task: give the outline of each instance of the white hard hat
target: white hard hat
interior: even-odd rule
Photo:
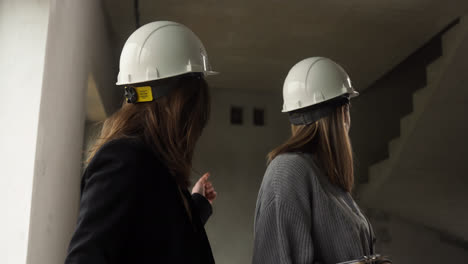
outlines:
[[[302,60],[292,67],[285,80],[283,88],[283,96],[284,102],[282,112],[289,112],[319,104],[339,97],[345,95],[353,98],[359,94],[352,87],[350,79],[348,75],[342,67],[328,58],[320,57],[313,57]]]
[[[127,40],[123,48],[120,59],[120,69],[117,80],[117,85],[124,85],[152,81],[182,75],[188,73],[202,73],[206,75],[216,74],[211,68],[205,48],[200,40],[190,29],[179,23],[167,21],[157,21],[145,25],[137,29]]]

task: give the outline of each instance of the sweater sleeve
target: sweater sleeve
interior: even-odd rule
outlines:
[[[102,147],[88,168],[89,174],[84,180],[80,204],[78,223],[69,246],[69,249],[65,264],[74,264],[113,263],[117,261],[125,246],[125,239],[130,231],[128,227],[134,200],[135,188],[135,155],[129,155],[129,149],[115,144]]]
[[[262,185],[257,203],[255,226],[255,231],[253,264],[267,263],[296,264],[302,263],[306,264],[314,263],[314,252],[312,232],[312,217],[310,195],[305,187],[309,184],[307,180],[308,175],[307,170],[307,165],[304,160],[292,159],[283,157],[278,161],[271,163],[266,173]]]

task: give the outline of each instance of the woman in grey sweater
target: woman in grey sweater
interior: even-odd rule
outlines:
[[[283,112],[288,112],[292,129],[292,136],[283,144],[272,151],[268,156],[269,162],[259,193],[256,207],[254,252],[253,263],[317,263],[326,264],[345,262],[374,254],[374,235],[370,224],[350,195],[353,184],[353,156],[348,132],[351,123],[349,113],[349,99],[359,94],[351,86],[348,75],[339,65],[326,58],[316,57],[306,59],[296,64],[290,71],[285,81],[283,92],[284,101]]]

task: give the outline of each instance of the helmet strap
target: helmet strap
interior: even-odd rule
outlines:
[[[171,85],[158,85],[157,87],[153,86],[125,86],[125,95],[127,102],[133,104],[145,102],[150,102],[157,99],[167,95],[171,89]]]
[[[314,105],[305,108],[290,112],[289,117],[290,123],[294,125],[309,125],[323,118],[332,114],[335,110],[337,108],[344,105],[349,103],[349,95],[340,96],[330,100]]]
[[[179,77],[175,77],[164,81],[158,80],[145,83],[147,85],[139,84],[143,86],[138,86],[138,84],[134,86],[130,85],[124,87],[125,91],[125,96],[127,100],[127,103],[131,103],[133,104],[145,102],[150,102],[165,96],[169,94],[172,88],[177,85],[181,78],[185,77],[189,77],[199,79],[203,78],[201,73],[189,73],[183,75]]]

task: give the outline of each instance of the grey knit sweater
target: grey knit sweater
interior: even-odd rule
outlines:
[[[291,153],[279,155],[268,166],[260,189],[257,202],[254,231],[255,235],[253,259],[253,264],[294,263],[310,263],[332,264],[352,260],[373,253],[372,238],[372,229],[349,193],[332,184],[316,165],[312,156],[308,154]]]

